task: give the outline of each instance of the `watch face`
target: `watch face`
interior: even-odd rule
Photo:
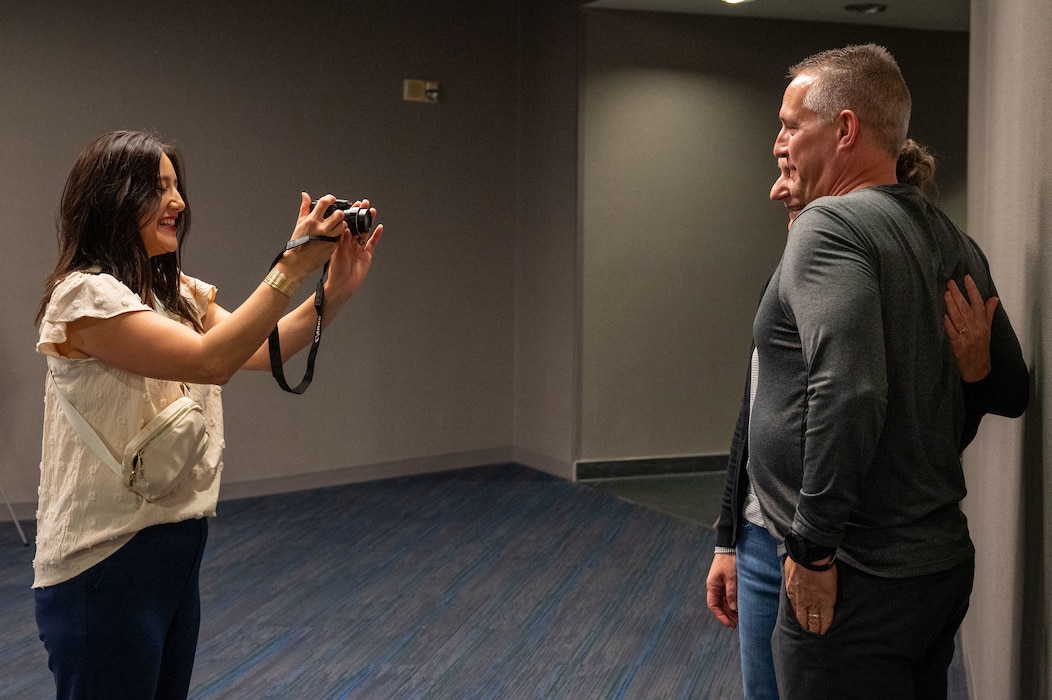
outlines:
[[[790,558],[799,563],[810,563],[831,556],[836,552],[835,548],[816,545],[810,545],[802,536],[790,530],[785,539],[786,550]]]

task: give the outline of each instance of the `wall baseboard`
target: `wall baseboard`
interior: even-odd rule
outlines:
[[[573,462],[548,456],[523,447],[513,447],[513,462],[570,481],[574,480],[575,468]]]
[[[21,522],[35,521],[37,504],[36,503],[10,502],[10,511],[6,504],[0,506],[0,523],[12,523],[11,512],[13,510],[15,518]]]
[[[575,464],[575,478],[579,481],[599,479],[681,474],[725,471],[729,455],[725,454],[704,455],[673,457],[643,458],[634,459],[599,461],[580,461]]]
[[[232,482],[224,481],[220,493],[220,501],[276,494],[351,484],[362,482],[440,472],[479,466],[513,462],[512,452],[510,448],[493,449],[409,459],[271,478]]]
[[[334,469],[277,477],[236,481],[224,478],[220,491],[219,501],[270,495],[370,481],[498,464],[516,462],[513,448],[506,447],[440,455]],[[13,502],[11,506],[20,522],[33,521],[36,516],[36,503]],[[0,502],[0,523],[11,522],[10,514],[4,504]],[[532,464],[524,465],[539,468]]]
[[[596,461],[566,462],[522,448],[498,448],[487,450],[435,456],[271,478],[240,481],[223,481],[219,501],[342,485],[352,483],[503,463],[516,463],[569,480],[582,481],[592,479],[665,475],[721,471],[726,469],[728,455],[711,455]],[[35,519],[35,503],[11,503],[18,520],[29,521]],[[0,523],[11,520],[7,508],[0,508]]]

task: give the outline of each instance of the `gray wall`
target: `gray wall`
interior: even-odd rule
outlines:
[[[455,3],[438,9],[407,1],[359,12],[333,2],[273,3],[246,14],[199,0],[175,9],[162,3],[98,4],[0,5],[0,72],[5,98],[0,125],[5,164],[0,174],[0,230],[32,240],[0,260],[12,297],[0,313],[9,389],[11,459],[2,476],[15,501],[30,505],[35,491],[41,360],[33,351],[32,313],[54,254],[52,216],[66,171],[86,140],[113,127],[154,128],[184,149],[196,222],[185,268],[220,285],[220,302],[232,308],[252,289],[291,225],[298,190],[372,197],[388,230],[367,286],[325,337],[317,382],[303,398],[283,395],[264,374],[238,376],[227,389],[227,495],[510,459],[570,477],[574,460],[724,453],[737,406],[753,304],[781,249],[785,213],[766,199],[775,172],[769,153],[785,65],[820,47],[853,40],[881,40],[897,52],[918,96],[913,134],[940,151],[943,193],[951,212],[963,189],[963,129],[940,128],[943,113],[964,113],[963,35],[803,24],[786,39],[785,23],[689,16],[587,12],[554,0]],[[401,79],[439,79],[443,98],[434,106],[401,102]],[[347,28],[344,41],[321,41],[310,19]]]
[[[5,455],[0,478],[11,499],[32,509],[37,484],[44,361],[34,351],[33,315],[55,256],[53,216],[66,175],[80,149],[94,136],[115,128],[152,128],[181,147],[188,163],[187,184],[195,219],[184,267],[188,272],[219,285],[219,302],[233,309],[256,286],[292,229],[301,191],[372,197],[387,228],[370,279],[323,340],[315,382],[302,398],[284,394],[264,372],[240,375],[226,387],[226,495],[240,493],[237,484],[279,478],[263,490],[310,485],[312,472],[340,471],[321,480],[359,478],[512,459],[513,438],[519,110],[519,5],[513,0],[444,3],[396,2],[367,5],[327,1],[242,3],[76,2],[19,3],[0,1],[0,229],[6,243],[0,266],[5,298],[0,313]],[[403,78],[440,80],[442,98],[436,106],[401,101]],[[304,367],[294,359],[286,370],[291,378]],[[556,457],[569,460],[569,438]]]
[[[938,154],[940,198],[947,211],[964,226],[967,90],[968,34],[684,15],[587,11],[581,105],[583,313],[580,458],[600,460],[726,453],[740,402],[756,302],[783,249],[786,232],[786,211],[767,199],[777,172],[772,154],[785,72],[791,64],[820,49],[870,41],[886,45],[898,59],[915,100],[910,133]]]
[[[562,0],[522,0],[521,5],[521,34],[522,50],[518,153],[520,178],[517,203],[518,232],[515,275],[514,422],[514,453],[517,461],[567,477],[572,477],[577,432],[578,368],[578,147],[578,54],[580,17],[575,4]]]
[[[1052,6],[1045,0],[1021,0],[1011,3],[975,0],[972,6],[969,208],[972,232],[987,253],[1004,307],[1010,313],[1032,370],[1031,403],[1024,420],[985,419],[979,438],[963,455],[970,496],[963,502],[977,548],[977,570],[971,610],[963,628],[964,648],[973,698],[1020,698],[1038,700],[1052,697],[1052,474],[1048,469],[1052,461],[1052,394],[1045,379],[1052,362],[1052,177],[1047,166],[1052,159],[1052,90],[1047,73],[1052,63]]]

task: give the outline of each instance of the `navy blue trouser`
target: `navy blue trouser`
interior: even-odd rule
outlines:
[[[207,522],[204,518],[150,527],[139,532],[126,545],[99,564],[61,584],[35,590],[37,624],[56,683],[58,699],[146,700],[152,698],[186,699],[196,651],[200,621],[199,570],[207,536]]]
[[[869,575],[838,561],[838,591],[833,622],[824,636],[801,629],[784,590],[772,643],[779,691],[784,700],[840,700],[844,698],[883,700],[914,700],[945,699],[948,691],[947,673],[954,654],[956,633],[967,612],[974,574],[973,558],[951,569],[931,575],[900,579],[883,578]]]

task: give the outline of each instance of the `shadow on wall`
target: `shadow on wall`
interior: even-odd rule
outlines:
[[[1050,559],[1047,553],[1052,542],[1052,515],[1046,494],[1052,493],[1052,477],[1045,465],[1052,464],[1052,456],[1046,453],[1046,420],[1042,376],[1043,367],[1048,365],[1043,348],[1052,348],[1052,341],[1045,336],[1052,331],[1046,321],[1049,311],[1045,303],[1052,293],[1052,284],[1045,273],[1052,265],[1052,238],[1047,237],[1039,243],[1043,247],[1031,260],[1031,269],[1027,271],[1027,278],[1035,288],[1026,295],[1036,302],[1029,319],[1031,344],[1031,399],[1025,418],[1023,477],[1023,555],[1022,608],[1026,613],[1022,619],[1020,698],[1048,698],[1052,689],[1052,675],[1048,655],[1052,643],[1046,623],[1049,618]],[[1052,192],[1045,190],[1041,194],[1039,231],[1052,231]]]

